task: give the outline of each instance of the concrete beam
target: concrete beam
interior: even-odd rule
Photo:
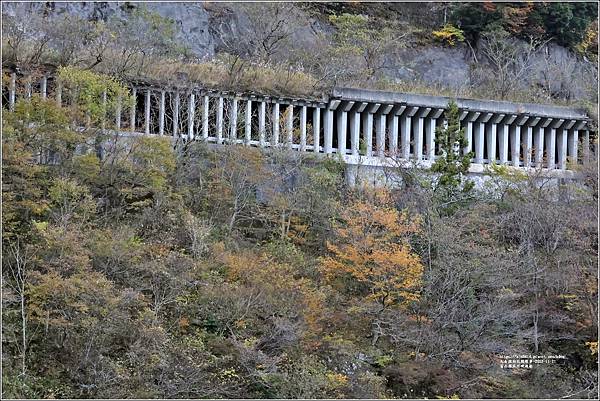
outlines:
[[[367,107],[368,103],[364,102],[355,102],[354,105],[350,111],[353,112],[362,113],[365,109]]]
[[[572,128],[575,125],[576,121],[574,120],[565,120],[565,122],[558,128],[565,130],[565,129],[568,130]]]
[[[329,103],[327,108],[330,110],[336,110],[338,106],[339,106],[341,102],[340,100],[332,99]]]
[[[530,117],[527,122],[527,125],[531,127],[536,127],[541,120],[541,118],[539,117]]]
[[[517,117],[517,115],[506,115],[499,124],[503,124],[508,125],[512,124],[516,119]]]
[[[499,124],[504,119],[505,115],[506,114],[493,114],[489,121],[490,122],[493,124]]]
[[[542,118],[539,124],[540,127],[542,128],[546,128],[552,123],[553,119],[551,118]]]
[[[482,123],[486,123],[490,120],[493,115],[493,113],[488,113],[482,112],[476,121],[477,122]]]
[[[412,117],[415,115],[419,108],[417,107],[411,106],[407,106],[406,108],[401,115],[403,117]],[[443,112],[443,110],[440,111]]]
[[[529,116],[527,115],[518,115],[514,122],[516,126],[517,125],[521,126],[523,125],[529,120]]]
[[[429,116],[428,117],[433,119],[437,119],[438,118],[444,113],[444,109],[433,109],[432,107],[432,111],[431,111]]]
[[[450,100],[455,100],[459,108],[471,111],[490,112],[498,114],[518,114],[522,113],[542,117],[548,117],[568,119],[588,119],[587,113],[583,109],[537,104],[500,101],[482,100],[461,98],[455,99],[448,97],[402,93],[352,88],[334,88],[331,93],[331,98],[370,102],[375,103],[400,103],[423,107],[441,108],[446,109]]]
[[[581,130],[586,126],[587,122],[588,121],[577,121],[573,128],[577,130]]]
[[[465,118],[467,122],[475,122],[481,115],[481,113],[479,112],[469,112],[467,116]]]
[[[373,104],[368,104],[367,109],[366,107],[367,112],[372,114],[376,113],[381,106],[381,104],[380,103],[377,103]]]
[[[406,105],[401,104],[397,104],[395,105],[394,105],[390,113],[391,114],[397,116],[402,114],[406,108]]]
[[[338,107],[337,108],[338,111],[343,111],[347,112],[350,111],[356,102],[352,101],[342,101]]]
[[[416,114],[416,117],[420,118],[424,118],[428,116],[431,113],[432,109],[433,108],[427,107],[422,107],[424,108],[419,108],[419,109]]]
[[[395,105],[385,104],[380,107],[377,114],[386,115],[391,111],[394,106]]]
[[[554,129],[558,129],[561,127],[565,120],[563,119],[554,119],[550,125],[550,127]]]

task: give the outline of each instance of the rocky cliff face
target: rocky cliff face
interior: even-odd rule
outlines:
[[[247,30],[250,21],[242,11],[233,4],[226,5],[207,2],[184,3],[180,2],[145,2],[144,7],[164,17],[172,19],[176,26],[176,37],[199,59],[210,59],[222,48],[225,41],[234,39]],[[388,59],[384,71],[385,75],[393,80],[413,81],[417,80],[429,84],[435,84],[458,89],[472,84],[472,74],[473,60],[471,50],[465,45],[459,45],[451,48],[431,45],[410,46],[401,51],[399,55]],[[83,2],[63,3],[55,2],[27,3],[7,2],[2,5],[2,12],[25,19],[32,13],[43,15],[50,19],[66,14],[75,15],[81,18],[105,20],[113,16],[124,18],[142,3],[122,2]],[[545,48],[545,53],[538,56],[540,62],[536,64],[536,79],[544,80],[544,69],[549,64],[566,67],[560,72],[563,80],[569,80],[569,75],[580,76],[590,68],[589,64],[576,59],[565,49],[559,46],[553,45]],[[333,28],[326,23],[299,10],[300,16],[305,22],[303,26],[295,32],[292,42],[296,48],[311,49],[320,34],[330,35]],[[559,91],[561,84],[560,80],[547,83]],[[576,94],[582,95],[583,88]]]
[[[172,19],[175,23],[177,28],[177,38],[200,58],[209,58],[215,55],[215,41],[209,31],[209,12],[202,6],[202,2],[189,3],[177,2],[145,2],[144,6],[150,11],[155,12],[164,17]],[[66,14],[73,15],[86,19],[105,20],[114,16],[126,18],[129,13],[141,4],[140,3],[118,2],[49,2],[29,3],[7,2],[2,4],[2,12],[25,19],[32,13],[44,15],[49,19]]]

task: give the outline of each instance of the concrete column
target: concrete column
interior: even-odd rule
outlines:
[[[165,119],[165,99],[166,95],[164,90],[162,91],[161,91],[159,107],[159,135],[164,135]]]
[[[551,169],[555,169],[555,158],[556,136],[556,128],[550,128],[546,130],[545,136],[546,148],[547,168]]]
[[[500,132],[498,133],[499,137],[499,158],[500,164],[507,164],[508,160],[509,138],[509,124],[500,124]]]
[[[56,101],[58,106],[61,107],[62,105],[62,92],[63,86],[61,82],[59,82],[57,83],[56,92]],[[14,97],[13,98],[13,104],[14,102]],[[13,95],[14,96],[14,92]]]
[[[209,97],[204,95],[203,100],[203,114],[202,119],[203,117],[202,126],[202,135],[204,140],[207,140],[209,136]]]
[[[265,141],[266,131],[265,127],[266,119],[266,103],[263,101],[260,102],[259,113],[259,146],[261,147],[265,147]]]
[[[306,105],[301,107],[300,116],[300,151],[305,153],[306,149],[306,138],[307,134],[306,129],[307,113],[307,109]]]
[[[232,143],[236,143],[237,137],[237,128],[238,106],[238,99],[234,98],[231,103],[231,110],[230,127],[229,138]]]
[[[568,141],[568,161],[574,165],[578,164],[578,130],[574,129],[570,131]]]
[[[41,95],[43,99],[46,99],[47,97],[47,77],[45,76],[43,76],[41,82]]]
[[[278,146],[279,140],[279,134],[280,126],[279,117],[280,119],[279,110],[279,104],[274,102],[273,107],[273,128],[272,132],[273,136],[270,144],[273,148],[273,146]]]
[[[314,152],[320,152],[320,108],[316,107],[313,111],[313,130]]]
[[[410,156],[410,148],[411,134],[412,126],[411,128],[412,118],[409,116],[402,116],[401,133],[401,152],[402,158],[408,160]]]
[[[428,118],[426,125],[425,135],[427,155],[427,160],[434,161],[435,157],[435,140],[436,118]]]
[[[379,114],[376,123],[376,148],[378,157],[384,157],[385,153],[385,138],[386,130],[387,116],[384,114]]]
[[[512,165],[516,167],[520,167],[520,161],[521,139],[521,126],[517,125],[511,125],[509,131],[511,146],[511,153]]]
[[[396,155],[398,150],[399,123],[399,119],[400,117],[398,115],[392,114],[391,126],[390,135],[390,142],[389,146],[390,148],[390,152],[392,155]]]
[[[368,112],[363,114],[362,118],[363,118],[362,124],[363,138],[365,142],[366,150],[366,156],[372,156],[372,140],[373,118],[373,114]]]
[[[545,132],[545,128],[540,126],[534,127],[534,145],[535,153],[534,158],[536,167],[542,167],[544,156],[544,148]]]
[[[567,166],[567,157],[568,135],[568,130],[564,129],[560,129],[557,140],[558,154],[558,164],[557,168],[565,170]]]
[[[333,129],[333,110],[326,109],[325,114],[325,120],[324,143],[324,153],[328,154],[332,153]]]
[[[150,109],[151,103],[150,105],[151,99],[151,94],[150,90],[146,90],[145,97],[145,134],[148,135],[150,134]]]
[[[217,138],[217,143],[219,144],[223,143],[223,114],[224,102],[223,98],[220,96],[218,97],[217,112],[216,122]]]
[[[179,118],[180,100],[180,96],[178,91],[177,90],[174,94],[175,98],[174,99],[174,103],[173,124],[173,137],[178,137],[179,135],[179,130],[178,132],[179,124]]]
[[[488,157],[488,163],[491,164],[496,162],[496,137],[497,123],[491,123],[487,128],[486,133],[486,137]]]
[[[585,130],[584,132],[582,148],[583,156],[583,162],[587,164],[590,160],[590,132],[589,130]]]
[[[121,129],[121,122],[122,102],[122,97],[119,95],[117,99],[117,103],[115,113],[115,126],[118,131]]]
[[[286,126],[286,136],[287,138],[286,143],[287,147],[291,149],[292,148],[293,140],[293,121],[294,117],[293,112],[293,105],[290,104],[287,108],[286,115],[287,113]]]
[[[524,167],[530,167],[532,163],[532,158],[533,136],[533,126],[526,126],[523,132],[522,144],[523,152],[523,163]]]
[[[27,99],[31,99],[32,95],[32,90],[31,77],[27,77],[26,80],[26,97]]]
[[[130,130],[131,132],[135,132],[136,117],[135,112],[136,114],[137,93],[137,90],[133,87],[132,94],[132,103],[130,111]]]
[[[360,151],[359,147],[360,131],[360,112],[351,112],[350,115],[350,123],[349,121],[350,126],[351,146],[351,151],[353,156],[358,156]]]
[[[195,109],[195,97],[194,93],[190,93],[189,99],[188,110],[188,140],[193,140],[194,138],[194,131]]]
[[[416,119],[415,133],[415,151],[414,156],[417,161],[422,160],[423,156],[423,148],[424,126],[424,117],[420,117]]]
[[[464,154],[467,154],[473,150],[473,123],[472,121],[468,121],[467,123],[465,132],[467,144],[465,148],[463,150]]]
[[[252,106],[252,102],[251,100],[247,100],[246,104],[245,123],[245,141],[246,145],[250,145],[251,137],[251,128]]]
[[[11,76],[10,80],[9,93],[9,109],[10,111],[14,111],[16,95],[16,73],[12,73]]]
[[[347,112],[340,109],[337,113],[337,132],[338,146],[337,144],[338,153],[343,155],[346,154],[347,127]]]
[[[474,137],[475,159],[475,163],[479,164],[483,164],[484,156],[484,145],[485,129],[486,125],[482,122],[476,122],[474,129]]]

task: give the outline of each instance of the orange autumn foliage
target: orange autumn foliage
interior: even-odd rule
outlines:
[[[273,257],[266,253],[249,250],[234,252],[226,250],[221,242],[212,247],[216,257],[227,269],[226,277],[229,282],[233,282],[253,288],[257,288],[261,294],[267,298],[279,303],[280,310],[288,310],[292,314],[298,313],[302,319],[305,326],[301,336],[303,345],[308,349],[314,349],[320,345],[319,339],[326,321],[326,315],[325,294],[317,288],[307,277],[299,277],[293,266],[283,263],[277,262]]]
[[[408,241],[409,237],[419,232],[419,218],[410,218],[406,212],[400,212],[393,206],[389,192],[382,190],[373,191],[371,189],[363,199],[358,199],[346,208],[341,217],[343,222],[336,226],[337,239],[327,244],[331,255],[322,260],[322,270],[326,278],[331,281],[341,276],[346,276],[366,286],[369,292],[366,299],[377,301],[383,308],[388,306],[401,304],[418,299],[423,269],[420,259],[412,250]]]

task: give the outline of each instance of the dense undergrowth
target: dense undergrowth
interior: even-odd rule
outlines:
[[[17,102],[15,113],[3,113],[2,191],[3,257],[3,397],[20,398],[82,397],[107,398],[361,398],[594,397],[597,391],[597,187],[595,162],[580,168],[587,185],[547,185],[497,168],[487,187],[468,191],[461,179],[441,182],[414,170],[398,171],[404,178],[402,188],[346,187],[343,166],[334,159],[307,159],[284,149],[267,152],[236,145],[215,149],[200,143],[173,145],[168,138],[114,138],[97,129],[73,130],[69,128],[111,117],[113,96],[102,106],[100,89],[110,84],[116,94],[126,90],[104,76],[71,70],[60,78],[73,94],[68,109],[37,97]],[[501,369],[500,357],[514,354],[565,355],[558,364],[539,364],[530,369]]]

